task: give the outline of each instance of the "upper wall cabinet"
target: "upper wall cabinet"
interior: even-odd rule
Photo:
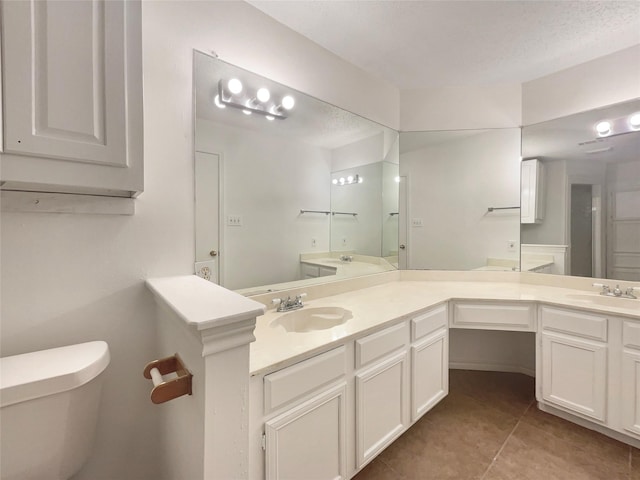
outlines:
[[[112,196],[133,197],[143,191],[143,134],[141,28],[141,5],[139,1],[30,1],[2,2],[3,144],[1,181],[3,189],[95,194]]]
[[[536,159],[523,160],[521,166],[521,223],[526,224],[541,223],[544,217],[544,172],[542,163]]]

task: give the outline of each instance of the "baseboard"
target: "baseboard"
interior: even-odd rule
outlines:
[[[449,368],[452,369],[467,370],[490,371],[513,373],[520,373],[535,378],[535,369],[530,369],[525,367],[512,365],[468,362],[449,362]]]
[[[592,430],[619,441],[632,446],[636,448],[640,448],[640,440],[595,423],[594,422],[572,414],[561,409],[542,402],[537,402],[538,409],[564,419],[588,429]]]

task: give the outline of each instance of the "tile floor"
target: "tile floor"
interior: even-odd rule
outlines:
[[[538,410],[534,400],[534,379],[525,375],[509,373],[450,370],[450,394],[353,478],[359,480],[589,480],[640,480],[640,451],[627,445]]]

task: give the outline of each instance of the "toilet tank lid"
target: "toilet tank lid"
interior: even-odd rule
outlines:
[[[90,342],[11,356],[0,359],[0,406],[4,407],[13,404],[73,389],[85,384],[101,373],[108,366],[110,359],[108,344],[102,340]]]

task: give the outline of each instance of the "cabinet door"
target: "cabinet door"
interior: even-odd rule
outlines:
[[[640,352],[624,349],[622,356],[622,416],[623,428],[632,432],[640,435]]]
[[[306,402],[265,423],[266,447],[266,480],[333,480],[346,479],[346,384],[344,383],[318,395]]]
[[[48,185],[66,186],[68,191],[96,188],[137,192],[142,190],[142,96],[140,3],[134,1],[75,0],[66,2],[50,1],[2,2],[3,54],[4,151],[2,180],[7,182],[4,188],[20,185]]]
[[[604,422],[606,418],[607,372],[607,348],[606,344],[566,335],[542,332],[542,393],[544,400],[589,417]]]
[[[412,363],[411,375],[412,395],[412,422],[416,421],[448,394],[448,337],[446,329],[442,329],[411,347]]]
[[[356,432],[357,468],[361,468],[404,431],[406,424],[406,402],[407,390],[405,382],[406,352],[402,352],[377,364],[371,368],[356,375]]]

